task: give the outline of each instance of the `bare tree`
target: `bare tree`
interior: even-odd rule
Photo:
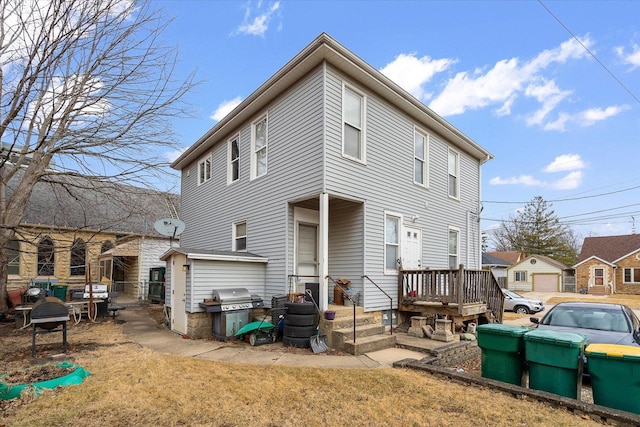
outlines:
[[[78,185],[98,189],[115,182],[147,185],[167,170],[167,160],[161,159],[160,148],[175,148],[168,119],[183,114],[180,100],[193,85],[191,76],[182,81],[175,78],[176,51],[172,47],[163,45],[160,37],[168,22],[145,1],[141,3],[130,0],[0,0],[0,140],[2,151],[0,158],[0,311],[6,310],[7,272],[7,249],[21,222],[35,184],[49,181],[63,184],[69,188]],[[12,179],[15,184],[10,192],[5,189]],[[79,181],[69,177],[91,177]]]
[[[570,228],[560,223],[552,207],[540,196],[536,196],[516,215],[502,221],[499,228],[495,230],[492,235],[496,251],[519,251],[529,255],[536,254],[548,256],[569,266],[575,264],[579,247],[578,238]]]

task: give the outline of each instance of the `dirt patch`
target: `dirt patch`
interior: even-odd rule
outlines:
[[[4,382],[7,386],[11,386],[41,382],[61,377],[69,374],[74,371],[77,367],[66,367],[49,364],[10,371],[0,378],[0,382]]]

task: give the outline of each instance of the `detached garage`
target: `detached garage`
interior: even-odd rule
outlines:
[[[543,255],[532,255],[519,262],[510,266],[507,270],[508,288],[512,290],[530,292],[528,291],[549,292],[561,292],[563,288],[563,278],[570,268],[561,263]]]

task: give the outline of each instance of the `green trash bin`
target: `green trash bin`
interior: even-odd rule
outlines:
[[[67,291],[68,286],[66,285],[52,285],[51,287],[54,298],[55,297],[63,301],[66,301]]]
[[[489,378],[516,385],[521,385],[524,362],[524,356],[523,352],[524,348],[523,337],[530,329],[523,326],[506,325],[494,323],[477,326],[477,331],[478,345],[481,349],[481,373],[482,377]]]
[[[529,388],[549,392],[570,398],[577,399],[581,392],[584,348],[588,337],[578,334],[545,330],[535,329],[524,335],[526,359],[529,367]]]
[[[594,403],[601,405],[634,413],[640,414],[640,347],[611,344],[590,344],[585,349],[591,381]]]

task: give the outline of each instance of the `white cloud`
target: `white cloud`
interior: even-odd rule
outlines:
[[[556,157],[551,163],[544,168],[544,172],[550,172],[573,171],[585,168],[585,164],[580,155],[576,154],[565,154]]]
[[[262,1],[259,1],[257,5],[256,15],[251,7],[251,3],[247,3],[245,10],[245,15],[242,24],[237,28],[236,33],[263,37],[267,31],[270,23],[274,15],[280,8],[280,1],[271,4],[266,11],[262,11]]]
[[[383,67],[380,71],[421,101],[427,99],[431,96],[425,92],[424,85],[430,81],[434,75],[445,70],[457,60],[448,58],[440,59],[433,59],[428,56],[418,58],[414,52],[409,54],[400,54],[394,60]]]
[[[564,91],[559,89],[554,81],[548,81],[541,84],[533,84],[528,86],[525,90],[524,94],[535,99],[542,104],[541,108],[525,119],[528,125],[539,125],[543,124],[546,118],[557,106],[562,101],[572,93],[569,91]]]
[[[632,52],[627,54],[623,47],[619,47],[615,48],[616,53],[620,56],[623,62],[630,65],[632,70],[640,66],[640,46],[634,43],[632,46]]]
[[[445,116],[461,114],[467,111],[492,106],[496,107],[495,114],[502,115],[511,114],[512,105],[520,94],[534,99],[541,103],[542,107],[527,119],[528,124],[543,125],[549,114],[572,92],[559,89],[554,80],[547,80],[541,73],[551,65],[588,57],[585,47],[592,50],[593,41],[587,36],[579,42],[572,38],[554,49],[545,50],[529,61],[524,63],[518,58],[505,59],[498,61],[489,71],[460,72],[448,81],[443,91],[431,102],[430,107],[439,114]]]
[[[231,100],[223,101],[211,115],[210,117],[212,120],[219,121],[223,118],[229,113],[237,106],[241,103],[242,99],[241,97],[237,97]]]
[[[574,114],[560,113],[557,120],[544,124],[544,130],[551,130],[564,131],[566,123],[574,123],[581,127],[588,127],[600,121],[602,121],[615,116],[632,108],[628,105],[617,105],[604,108],[594,108],[582,111]]]
[[[578,188],[582,183],[583,174],[582,171],[575,171],[568,174],[562,178],[553,182],[548,184],[548,188],[555,190],[572,190]]]
[[[184,147],[184,148],[167,152],[165,154],[166,158],[171,162],[175,161],[178,157],[179,157],[186,151],[188,147]]]
[[[626,105],[619,105],[614,106],[610,106],[604,109],[600,108],[589,109],[579,113],[577,116],[579,124],[584,127],[590,126],[599,121],[601,121],[619,114],[630,109],[630,106]]]
[[[497,177],[493,178],[488,182],[492,185],[520,185],[526,187],[537,187],[555,190],[568,190],[578,188],[581,184],[583,175],[581,171],[574,171],[559,179],[552,182],[542,181],[535,178],[530,175],[523,175],[516,177],[503,178]]]
[[[522,175],[520,176],[503,179],[499,177],[492,178],[489,183],[492,185],[521,185],[529,187],[532,186],[542,186],[545,184],[529,175]]]

